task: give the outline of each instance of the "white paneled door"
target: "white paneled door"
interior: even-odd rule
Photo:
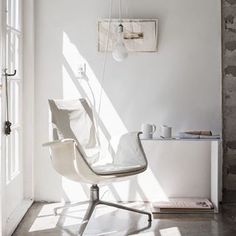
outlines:
[[[23,130],[22,121],[22,87],[23,83],[22,58],[23,58],[22,41],[23,37],[22,32],[22,0],[1,0],[1,65],[2,69],[1,86],[1,122],[2,126],[1,143],[1,224],[2,235],[10,235],[18,223],[21,218],[22,207],[24,209],[24,197],[22,148],[23,147],[22,134]],[[5,129],[5,122],[7,121],[11,122],[11,132],[6,134]],[[5,77],[7,73],[9,76]]]

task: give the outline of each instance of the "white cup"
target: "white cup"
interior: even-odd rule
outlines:
[[[161,137],[164,138],[171,138],[172,136],[172,128],[165,125],[162,125],[161,128]]]
[[[146,139],[150,139],[153,138],[153,134],[156,130],[156,126],[153,124],[142,124],[141,128],[142,134],[142,138]]]

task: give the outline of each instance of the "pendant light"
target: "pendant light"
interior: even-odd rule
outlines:
[[[128,51],[124,43],[124,26],[122,25],[121,14],[121,0],[119,0],[119,18],[120,24],[118,25],[117,32],[117,39],[114,46],[112,53],[113,58],[117,61],[120,62],[124,60],[124,59],[128,57]]]

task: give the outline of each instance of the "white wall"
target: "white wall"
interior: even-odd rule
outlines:
[[[33,174],[34,166],[34,130],[35,126],[34,121],[34,84],[35,80],[34,65],[34,19],[34,0],[23,0],[24,14],[23,22],[24,36],[23,44],[24,54],[24,59],[23,63],[24,67],[23,69],[24,73],[23,78],[24,78],[23,93],[23,101],[24,107],[23,114],[23,130],[24,128],[23,136],[24,141],[23,154],[24,160],[23,164],[24,172],[24,197],[27,199],[33,199],[34,191],[33,186],[34,178]]]
[[[113,135],[120,131],[133,130],[138,130],[142,122],[150,122],[158,125],[167,124],[173,127],[175,132],[188,129],[209,129],[216,133],[221,133],[221,11],[220,0],[180,0],[176,1],[150,0],[125,0],[124,5],[124,18],[159,18],[159,40],[157,53],[136,53],[130,54],[128,59],[121,63],[114,62],[109,54],[105,77],[102,114],[103,128],[107,130],[106,136]],[[36,200],[60,200],[63,196],[67,200],[71,187],[73,194],[69,198],[79,198],[80,189],[79,185],[68,183],[62,187],[62,180],[51,167],[48,150],[42,148],[41,144],[49,139],[48,120],[49,122],[47,98],[69,98],[87,95],[90,99],[91,97],[85,83],[77,80],[76,75],[79,64],[86,62],[88,67],[88,76],[97,99],[104,55],[97,52],[97,18],[108,18],[109,0],[49,0],[36,0],[35,5],[36,55],[35,62],[36,77],[35,86],[35,193]],[[114,1],[115,6],[112,17],[117,17],[118,1]]]

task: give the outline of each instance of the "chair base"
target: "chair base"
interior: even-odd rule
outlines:
[[[60,209],[66,209],[70,207],[76,206],[84,204],[89,203],[89,205],[84,217],[78,234],[82,236],[85,230],[90,218],[91,218],[92,214],[95,209],[97,205],[104,205],[112,207],[137,213],[147,215],[148,217],[148,221],[151,222],[152,220],[152,214],[148,212],[139,210],[121,205],[109,202],[103,201],[99,199],[99,187],[96,185],[92,185],[90,189],[90,201],[86,201],[84,202],[72,204],[67,206],[59,207],[54,209],[54,214],[57,215],[57,211]]]

